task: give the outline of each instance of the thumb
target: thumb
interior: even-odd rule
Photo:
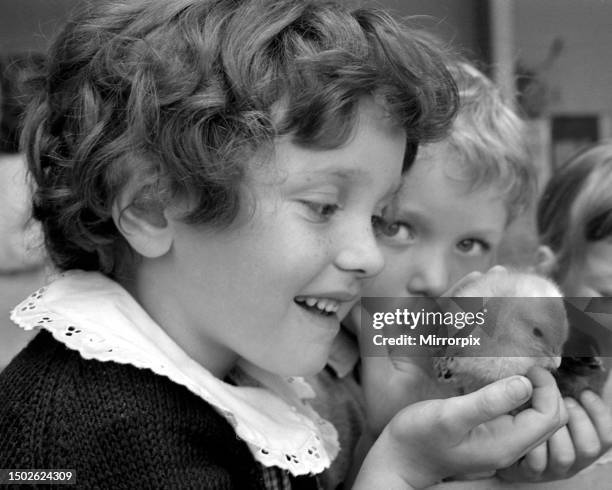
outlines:
[[[508,413],[526,402],[531,396],[533,389],[531,382],[525,376],[514,376],[497,381],[469,394],[455,398],[455,405],[453,408],[458,424],[466,433],[481,424]]]

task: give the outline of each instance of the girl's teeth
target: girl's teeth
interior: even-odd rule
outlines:
[[[330,313],[334,313],[338,311],[339,305],[335,301],[327,299],[320,299],[312,297],[298,297],[297,300],[305,304],[309,307],[315,307],[322,312]]]

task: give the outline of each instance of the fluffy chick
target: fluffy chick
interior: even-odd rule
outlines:
[[[445,355],[434,359],[434,366],[440,379],[456,384],[459,393],[471,392],[504,377],[525,373],[533,366],[540,366],[552,371],[560,366],[562,348],[568,336],[568,322],[561,291],[552,281],[532,273],[511,271],[501,268],[496,269],[464,283],[453,293],[453,297],[472,297],[485,298],[484,305],[487,311],[487,324],[477,327],[469,333],[480,338],[480,346],[459,347],[445,350]],[[537,300],[526,301],[518,298],[542,298]]]

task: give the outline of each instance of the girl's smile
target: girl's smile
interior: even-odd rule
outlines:
[[[243,206],[236,221],[224,230],[212,230],[169,218],[173,232],[172,245],[166,256],[142,264],[139,282],[148,286],[134,292],[145,308],[192,357],[219,376],[228,370],[239,357],[270,371],[288,375],[305,375],[317,372],[324,366],[341,320],[358,300],[364,280],[379,273],[383,266],[383,257],[377,243],[374,223],[400,182],[406,136],[404,130],[395,126],[372,99],[362,103],[354,133],[342,147],[329,150],[313,150],[293,144],[290,135],[278,139],[271,161],[251,166]],[[168,298],[162,309],[159,304],[159,297]]]

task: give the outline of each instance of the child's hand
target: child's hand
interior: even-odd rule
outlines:
[[[394,417],[373,446],[365,460],[355,484],[355,488],[423,488],[447,477],[461,474],[483,472],[510,466],[523,455],[541,444],[568,421],[566,408],[550,373],[536,366],[528,374],[531,384],[524,378],[518,376],[501,380],[465,396],[420,402],[407,407]],[[513,416],[506,414],[526,402],[532,394],[532,407]]]
[[[590,391],[584,391],[580,398],[581,405],[571,398],[565,398],[565,404],[569,417],[568,424],[557,431],[547,442],[540,445],[530,452],[521,461],[509,468],[498,472],[499,477],[511,481],[542,481],[563,479],[570,477],[593,462],[612,446],[612,412],[600,397]]]
[[[443,384],[438,381],[434,369],[431,357],[421,356],[407,356],[400,351],[399,355],[395,355],[395,349],[391,347],[387,349],[387,356],[374,356],[362,355],[361,372],[361,383],[365,399],[368,429],[372,438],[377,438],[392,418],[401,410],[407,406],[420,401],[442,398],[447,398],[457,393],[455,387],[447,383]],[[368,312],[356,305],[353,314],[357,319],[359,314],[368,316]],[[385,326],[383,333],[392,328]]]

